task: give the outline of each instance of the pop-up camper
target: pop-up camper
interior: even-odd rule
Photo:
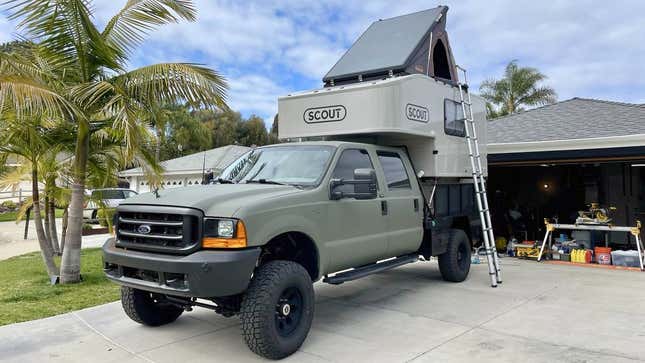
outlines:
[[[417,171],[423,171],[424,178],[472,178],[472,172],[467,145],[465,123],[458,84],[457,72],[445,29],[447,6],[374,22],[332,68],[323,79],[325,87],[315,90],[290,94],[279,98],[280,138],[293,140],[302,139],[351,140],[391,146],[406,146]],[[486,153],[485,102],[479,97],[471,95],[473,115],[478,135],[484,175],[486,173]]]

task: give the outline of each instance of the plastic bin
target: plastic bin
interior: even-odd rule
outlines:
[[[640,267],[639,256],[638,251],[634,250],[630,250],[628,251],[612,251],[611,254],[612,260],[614,265],[618,266],[633,267]]]

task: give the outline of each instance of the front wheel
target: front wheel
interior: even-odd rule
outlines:
[[[121,301],[124,312],[134,321],[147,326],[161,326],[175,321],[183,312],[183,308],[176,306],[164,301],[162,298],[157,298],[156,294],[124,286],[121,286]]]
[[[453,230],[451,234],[449,243],[446,252],[439,256],[439,269],[444,280],[454,282],[461,282],[465,280],[469,273],[471,262],[471,252],[470,243],[468,238],[464,231],[460,230]]]
[[[260,267],[256,272],[242,301],[240,315],[243,335],[247,345],[252,351],[261,356],[271,359],[281,359],[292,354],[301,346],[308,334],[313,319],[314,307],[314,293],[311,279],[308,273],[300,264],[289,261],[271,261]]]

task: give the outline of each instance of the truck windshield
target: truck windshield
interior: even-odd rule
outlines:
[[[277,184],[285,184],[303,186],[315,186],[319,184],[334,151],[334,147],[328,146],[306,145],[296,146],[275,146],[255,149],[247,153],[234,162],[221,173],[220,179],[236,183],[245,182],[255,182]]]

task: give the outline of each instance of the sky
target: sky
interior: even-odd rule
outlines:
[[[277,111],[277,97],[294,91],[318,88],[322,85],[322,77],[362,32],[374,21],[442,5],[448,5],[447,29],[456,62],[469,70],[471,87],[478,89],[481,80],[500,77],[506,64],[515,59],[523,66],[536,67],[548,77],[545,83],[556,90],[559,100],[580,97],[635,103],[645,103],[645,0],[588,1],[576,0],[526,1],[522,0],[394,1],[322,0],[318,1],[279,0],[245,1],[195,0],[199,19],[193,23],[184,22],[164,26],[153,32],[132,57],[131,68],[159,62],[190,62],[204,64],[222,73],[229,81],[228,103],[246,117],[253,114],[261,116],[268,125]],[[126,0],[94,0],[94,10],[97,23],[103,25],[124,4]],[[13,23],[3,16],[0,20],[0,43],[20,36]]]

